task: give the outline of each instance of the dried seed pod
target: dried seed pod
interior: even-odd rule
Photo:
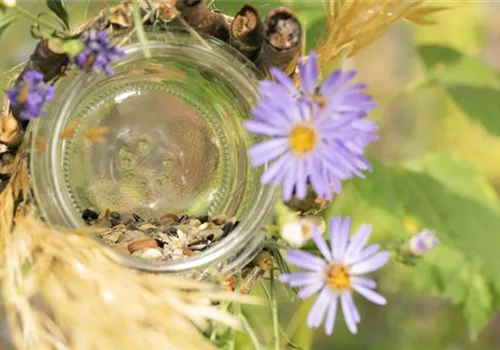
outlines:
[[[294,73],[301,50],[302,36],[302,29],[299,21],[292,11],[284,7],[280,7],[271,11],[267,16],[264,23],[264,40],[262,56],[260,67],[266,74],[271,67],[277,67],[284,71],[290,76]]]
[[[19,124],[16,118],[11,115],[0,116],[0,142],[6,145],[11,147],[17,145],[21,141],[22,137],[22,131],[19,127]]]
[[[253,6],[245,5],[236,15],[231,23],[230,34],[230,44],[251,60],[256,63],[260,60],[264,38],[264,27],[258,12]]]
[[[227,42],[229,39],[229,26],[224,17],[221,13],[215,12],[208,9],[205,0],[177,0],[176,5],[177,10],[179,11],[181,16],[191,27],[200,32],[206,33]]]

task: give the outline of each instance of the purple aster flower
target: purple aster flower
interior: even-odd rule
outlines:
[[[439,242],[434,232],[429,230],[425,229],[410,238],[409,243],[409,252],[414,256],[420,257],[425,255],[436,246]]]
[[[21,81],[16,84],[11,90],[7,91],[7,95],[10,101],[12,108],[19,109],[21,118],[26,119],[31,119],[45,115],[43,109],[46,102],[51,101],[54,97],[54,87],[45,84],[43,74],[34,70],[28,70],[22,77]]]
[[[373,121],[365,119],[368,111],[376,106],[370,96],[362,93],[365,88],[363,84],[346,86],[355,76],[354,70],[343,74],[340,70],[333,73],[318,87],[318,70],[316,54],[314,52],[306,59],[302,59],[300,65],[300,85],[298,89],[294,83],[285,73],[276,68],[272,68],[271,72],[277,81],[264,80],[259,87],[260,97],[253,111],[253,120],[246,122],[245,127],[256,135],[272,137],[272,139],[253,146],[249,153],[253,166],[258,166],[273,161],[262,177],[261,182],[265,184],[282,185],[284,201],[290,200],[294,193],[299,200],[305,198],[307,185],[311,185],[319,197],[331,200],[333,192],[341,192],[341,181],[355,176],[364,177],[363,171],[371,170],[370,164],[364,156],[364,150],[369,143],[377,139],[376,133],[377,127]]]
[[[307,325],[311,328],[319,328],[325,319],[325,334],[332,335],[339,302],[347,327],[354,335],[357,331],[357,325],[360,321],[360,315],[354,302],[352,294],[354,290],[373,303],[380,305],[386,305],[386,299],[375,291],[376,281],[360,276],[379,269],[389,261],[390,255],[385,251],[379,251],[380,245],[376,244],[365,247],[371,233],[371,226],[365,224],[361,225],[354,236],[350,239],[351,221],[349,217],[344,218],[336,217],[330,221],[330,247],[315,228],[312,237],[323,258],[301,250],[292,250],[287,252],[287,260],[291,263],[309,271],[281,275],[280,279],[291,286],[301,288],[298,294],[301,299],[305,299],[318,292],[319,293],[307,317]]]
[[[253,111],[254,119],[245,122],[246,129],[256,134],[271,136],[270,140],[263,141],[250,149],[249,154],[253,166],[259,166],[272,161],[260,180],[264,184],[271,184],[275,187],[282,184],[283,190],[283,199],[288,202],[294,193],[298,199],[305,198],[309,183],[320,198],[332,199],[332,192],[341,192],[340,181],[350,178],[354,175],[362,176],[361,170],[369,170],[369,164],[363,155],[364,147],[374,138],[375,125],[363,119],[364,112],[341,112],[334,118],[330,118],[325,110],[320,108],[317,104],[304,101],[287,101],[286,106],[277,102],[271,107],[266,101],[262,100]]]
[[[116,47],[111,45],[108,38],[105,30],[99,31],[92,29],[83,33],[81,38],[86,48],[76,56],[75,62],[82,70],[89,71],[97,71],[104,70],[108,76],[112,76],[114,72],[110,64],[114,60],[120,57],[123,57],[125,53]]]

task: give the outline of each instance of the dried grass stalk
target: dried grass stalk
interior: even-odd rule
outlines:
[[[436,23],[426,18],[426,16],[444,9],[446,7],[423,6],[424,0],[329,0],[327,26],[326,31],[317,48],[319,65],[325,67],[338,57],[350,57],[375,41],[386,31],[389,26],[402,19],[421,25]]]
[[[216,320],[234,327],[239,327],[239,321],[211,305],[211,300],[232,300],[247,302],[254,300],[233,294],[218,291],[210,284],[173,276],[139,273],[112,262],[107,257],[104,246],[85,236],[54,228],[36,219],[30,206],[22,202],[15,204],[19,194],[27,195],[28,183],[25,163],[20,163],[7,188],[0,194],[0,271],[2,293],[14,344],[20,349],[70,349],[74,350],[133,349],[216,349],[201,333],[200,329],[206,328],[208,319]]]

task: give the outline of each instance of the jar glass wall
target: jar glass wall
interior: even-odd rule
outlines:
[[[263,228],[273,203],[273,191],[259,183],[263,169],[250,167],[247,150],[257,140],[243,128],[243,121],[248,118],[257,95],[257,85],[261,75],[254,65],[227,44],[212,38],[199,38],[182,29],[170,29],[166,32],[148,32],[148,47],[152,57],[145,58],[143,49],[132,34],[121,34],[113,40],[122,43],[126,55],[114,65],[115,73],[112,77],[73,71],[56,85],[56,98],[47,107],[46,116],[30,123],[27,134],[29,165],[32,193],[41,217],[52,224],[74,228],[86,225],[81,217],[84,209],[90,207],[136,213],[142,216],[158,216],[167,212],[194,215],[211,215],[224,214],[237,217],[240,223],[233,232],[215,245],[199,255],[182,261],[166,262],[143,260],[112,250],[110,256],[131,267],[150,271],[182,273],[217,265],[223,273],[240,267],[253,257],[263,239]]]

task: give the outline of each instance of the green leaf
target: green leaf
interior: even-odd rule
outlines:
[[[58,18],[62,20],[66,27],[66,29],[70,29],[69,22],[69,17],[67,12],[63,4],[62,0],[46,0],[46,3],[48,7]]]
[[[452,85],[447,87],[448,94],[462,111],[471,119],[482,124],[487,130],[496,135],[500,135],[500,89],[459,85]]]
[[[489,320],[495,313],[495,311],[492,307],[494,298],[498,298],[498,294],[494,295],[493,296],[485,279],[478,274],[471,274],[467,280],[469,287],[466,298],[463,303],[464,314],[468,322],[470,334],[473,340],[476,340],[480,332],[487,324]]]
[[[411,276],[411,280],[414,286],[419,290],[445,297],[449,299],[455,304],[460,306],[469,327],[469,333],[472,339],[475,341],[479,333],[486,325],[488,321],[495,313],[495,307],[493,300],[500,295],[497,290],[492,290],[486,280],[478,271],[477,267],[471,262],[466,260],[463,254],[456,250],[445,245],[440,244],[424,259],[417,264],[412,270],[408,272]]]
[[[498,72],[477,58],[470,57],[453,48],[436,45],[425,45],[417,47],[418,53],[424,64],[430,76],[446,86],[461,85],[483,87],[500,87],[500,76]]]
[[[0,38],[6,29],[6,28],[18,18],[17,15],[12,15],[8,16],[1,16],[0,19]]]
[[[434,45],[427,45],[418,47],[418,52],[428,72],[428,77],[442,84],[446,89],[449,96],[466,115],[475,122],[481,123],[487,130],[496,135],[500,135],[500,93],[500,74],[495,70],[478,59],[467,56],[453,48]]]

